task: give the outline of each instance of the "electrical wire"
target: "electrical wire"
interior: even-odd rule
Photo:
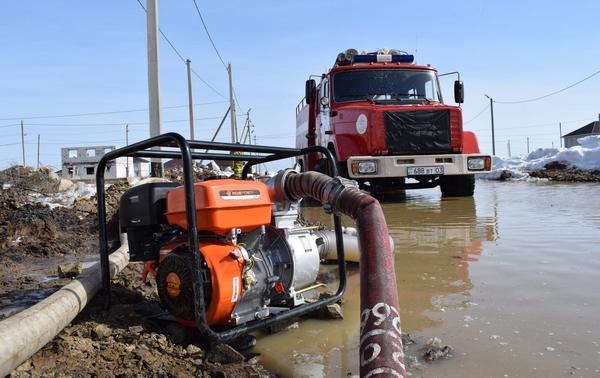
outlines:
[[[158,30],[161,35],[169,45],[176,55],[181,59],[183,63],[186,63],[186,60],[179,51],[165,34],[159,26]],[[210,89],[218,95],[224,98],[227,98],[225,96],[211,85],[204,79],[192,68],[192,73],[202,82]],[[137,0],[138,3],[142,8],[146,13],[147,11],[145,7],[140,0]]]
[[[558,122],[549,122],[547,123],[543,123],[526,125],[520,126],[502,127],[499,131],[500,132],[507,130],[521,129],[525,129],[544,126],[557,126]],[[576,122],[590,122],[594,120],[593,118],[587,118],[585,119],[570,120],[564,121],[560,121],[563,125]],[[478,133],[490,133],[490,131],[486,129],[487,130],[480,130],[476,132]]]
[[[62,118],[104,115],[124,113],[142,112],[149,111],[148,107],[143,109],[120,110],[116,111],[96,112],[72,114],[54,115],[31,116],[10,118],[0,118],[0,121],[28,120],[35,119]],[[228,102],[229,101],[217,101],[213,102],[199,103],[194,104],[194,106],[199,106],[216,104]],[[167,109],[186,108],[190,105],[180,105],[176,106],[161,107],[161,109]],[[0,127],[18,126],[21,124],[10,124],[1,126]]]
[[[225,62],[216,46],[212,37],[207,27],[206,23],[198,5],[196,0],[193,0],[194,5],[203,27],[206,34],[217,56],[226,70],[228,70],[228,66]],[[238,100],[235,88],[232,88],[233,92],[234,101],[240,111],[244,111]]]
[[[6,125],[1,125],[0,128],[4,128],[16,126],[20,126],[20,124],[8,124]]]
[[[511,101],[502,101],[492,100],[496,103],[501,104],[516,104],[532,102],[549,97],[562,92],[571,88],[595,76],[600,73],[600,69],[590,75],[568,86],[561,89],[542,96],[537,97],[523,100]]]
[[[117,123],[54,123],[27,123],[23,126],[33,126],[56,127],[76,127],[109,126],[118,126],[122,127],[126,125],[134,126],[148,125],[148,122],[130,122],[124,121]],[[206,117],[194,118],[195,121],[213,120],[222,119],[222,116],[213,116],[211,117]],[[189,119],[177,119],[175,120],[167,120],[161,122],[163,123],[176,123],[189,122]],[[245,117],[244,113],[236,116],[239,118]]]
[[[197,0],[193,0],[193,2],[204,29],[211,44],[216,54],[226,70],[227,70],[227,65],[224,61],[215,44],[213,40],[207,27],[201,12],[196,1]]]
[[[237,105],[238,108],[240,112],[243,112],[242,108],[237,98],[237,95],[234,87],[232,87],[233,92],[234,100]]]
[[[487,110],[490,106],[489,104],[483,108],[479,113],[468,121],[464,122],[463,125],[465,125],[475,120],[476,119]]]
[[[516,126],[504,128],[501,129],[503,130],[516,129],[521,129],[537,127],[542,126],[556,126],[558,122],[552,122],[554,123],[549,123],[537,124],[522,126]],[[593,118],[588,118],[586,119],[582,119],[565,121],[561,121],[562,124],[570,123],[575,122],[589,122]]]

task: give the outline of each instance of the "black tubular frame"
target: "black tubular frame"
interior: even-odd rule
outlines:
[[[256,330],[271,326],[279,322],[297,317],[340,300],[345,290],[347,282],[341,220],[339,214],[333,214],[338,256],[337,262],[339,277],[339,284],[335,295],[321,299],[314,303],[306,304],[256,320],[221,331],[215,331],[208,325],[205,315],[205,305],[202,276],[200,268],[198,231],[196,227],[196,218],[194,188],[193,160],[200,159],[211,160],[218,159],[232,161],[246,161],[242,175],[244,180],[252,165],[313,153],[321,153],[328,160],[329,170],[333,176],[337,176],[337,167],[334,157],[328,149],[320,146],[313,146],[300,149],[229,143],[221,143],[192,140],[187,140],[178,133],[166,133],[106,153],[99,162],[96,169],[97,205],[99,232],[100,257],[102,280],[102,289],[105,309],[109,309],[111,300],[109,255],[105,198],[105,169],[108,162],[119,157],[180,158],[182,161],[187,222],[188,242],[193,264],[193,290],[197,327],[202,336],[212,341],[227,341]],[[204,149],[212,151],[228,151],[231,153],[205,153],[193,152],[192,149]],[[157,150],[156,147],[177,147],[177,150]],[[264,155],[250,155],[246,153],[255,153]],[[231,154],[234,151],[245,155]]]

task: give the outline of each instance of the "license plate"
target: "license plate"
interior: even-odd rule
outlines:
[[[444,173],[444,167],[442,166],[418,166],[414,167],[408,167],[407,169],[407,173],[409,176],[426,175],[439,175]]]

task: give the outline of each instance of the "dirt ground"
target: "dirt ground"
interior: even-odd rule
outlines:
[[[98,237],[95,198],[77,200],[72,207],[59,207],[51,208],[45,205],[28,201],[24,183],[19,183],[5,190],[0,190],[0,306],[10,304],[10,298],[24,294],[28,291],[43,288],[60,287],[65,280],[55,280],[40,282],[38,275],[56,275],[56,265],[48,262],[64,259],[71,260],[84,256],[96,256],[98,252]],[[115,217],[120,195],[129,187],[125,182],[111,186],[107,191],[107,215],[112,221],[108,223],[114,239],[117,231]]]
[[[554,162],[546,165],[544,170],[529,172],[530,176],[535,177],[548,179],[552,181],[567,182],[600,182],[600,171],[585,171],[568,167],[560,162]]]
[[[160,317],[163,312],[159,305],[158,298],[152,284],[145,285],[139,280],[143,265],[133,262],[113,281],[112,290],[113,306],[106,312],[102,307],[102,296],[97,296],[79,316],[52,341],[13,372],[13,377],[56,376],[89,377],[93,376],[116,377],[142,376],[147,377],[270,377],[269,373],[259,365],[257,356],[250,354],[241,354],[229,345],[219,344],[209,348],[186,334],[183,327]]]
[[[223,344],[209,346],[203,345],[180,325],[163,319],[155,288],[141,283],[142,265],[132,263],[113,281],[113,305],[109,311],[103,310],[100,296],[95,297],[80,315],[50,343],[14,371],[12,377],[52,376],[69,377],[113,376],[184,377],[268,377],[269,373],[258,364],[258,356],[251,354],[243,355],[231,346]],[[51,194],[57,192],[60,181],[50,171],[13,168],[0,172],[0,277],[0,309],[17,305],[28,307],[65,285],[69,280],[56,277],[56,261],[75,261],[84,256],[98,255],[98,238],[96,208],[96,198],[80,198],[70,207],[51,207],[29,201],[27,193]],[[113,220],[109,225],[109,231],[116,232],[114,219],[121,195],[130,186],[126,183],[116,183],[106,190],[107,218]],[[237,342],[249,343],[248,339]]]

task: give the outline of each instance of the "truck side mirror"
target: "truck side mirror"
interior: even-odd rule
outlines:
[[[464,102],[464,86],[462,81],[458,80],[457,79],[454,83],[454,100],[455,102],[460,104]]]
[[[310,79],[306,81],[305,88],[305,95],[306,103],[309,104],[313,101],[315,92],[316,84],[315,80],[314,79]]]

